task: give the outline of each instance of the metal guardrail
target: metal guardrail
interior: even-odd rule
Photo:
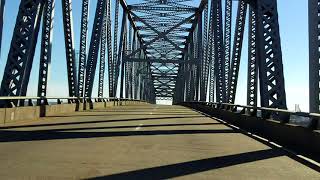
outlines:
[[[190,102],[184,102],[186,103],[195,104],[199,104],[211,107],[216,109],[220,109],[235,112],[237,112],[241,114],[245,114],[251,116],[261,117],[264,119],[271,119],[278,120],[282,123],[284,124],[289,123],[298,125],[309,128],[315,130],[319,129],[320,123],[320,114],[314,113],[302,112],[298,112],[282,109],[275,108],[257,107],[245,105],[232,104],[228,103],[207,102],[199,101],[192,101]],[[308,125],[303,125],[296,123],[291,123],[290,121],[290,117],[293,116],[302,117],[310,119],[309,120],[307,124]]]
[[[8,96],[4,97],[0,97],[0,102],[5,102],[3,106],[8,108],[13,107],[34,106],[34,102],[32,101],[37,101],[36,105],[49,105],[49,100],[56,100],[57,105],[58,104],[62,104],[64,102],[61,100],[67,100],[68,105],[69,104],[76,103],[82,102],[80,103],[87,102],[111,102],[132,101],[139,101],[144,102],[143,100],[131,99],[127,98],[103,97],[53,97],[55,96],[49,97],[45,97],[19,96]],[[13,103],[16,102],[19,101],[19,103]],[[25,103],[27,100],[27,106]]]

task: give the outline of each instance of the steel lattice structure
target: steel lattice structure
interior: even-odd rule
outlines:
[[[0,96],[26,96],[37,42],[41,42],[40,61],[38,87],[38,97],[47,96],[48,77],[52,53],[51,49],[54,25],[53,21],[56,3],[62,3],[63,25],[65,44],[69,97],[89,98],[96,91],[99,97],[104,97],[104,90],[108,90],[109,97],[142,99],[152,103],[162,99],[169,99],[176,103],[187,101],[203,101],[235,103],[237,89],[239,78],[242,48],[246,48],[248,52],[247,81],[247,105],[257,106],[259,98],[261,106],[275,108],[287,109],[278,18],[277,0],[241,0],[237,1],[225,0],[142,0],[138,3],[129,4],[124,0],[97,0],[91,33],[91,37],[88,36],[90,0],[83,0],[80,4],[82,9],[81,20],[81,27],[73,27],[71,0],[21,0],[0,90]],[[319,0],[309,0],[310,58],[310,111],[318,113],[320,108],[319,63],[320,54],[319,49]],[[76,58],[74,43],[74,28],[80,28],[79,64],[76,64]],[[2,39],[3,19],[5,1],[1,0],[0,7],[0,36]],[[248,38],[248,47],[243,47],[244,37]],[[98,78],[98,89],[94,90],[94,80]],[[236,19],[232,19],[233,10],[237,10]],[[2,102],[1,106],[9,106],[8,102]],[[39,30],[42,30],[41,36],[38,41]],[[14,101],[15,106],[23,102]],[[248,35],[245,35],[245,28],[248,28]],[[98,70],[99,78],[94,77]],[[40,105],[47,102],[39,101]]]

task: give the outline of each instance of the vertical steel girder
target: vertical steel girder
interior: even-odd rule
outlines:
[[[214,97],[215,91],[215,74],[214,65],[215,67],[213,60],[210,65],[210,75],[209,79],[210,77],[209,86],[209,102],[213,102],[215,101]]]
[[[123,95],[124,87],[124,83],[125,65],[125,61],[124,63],[123,58],[126,54],[127,46],[127,28],[126,21],[125,16],[126,18],[126,14],[124,11],[123,16],[123,22],[122,24],[124,28],[124,31],[120,31],[123,33],[121,33],[123,37],[120,41],[120,46],[118,56],[118,62],[116,67],[119,67],[116,71],[116,78],[117,78],[119,74],[119,70],[121,70],[120,77],[120,98],[124,98],[124,93]],[[121,67],[120,68],[119,66],[119,62],[120,64]]]
[[[199,92],[201,97],[201,93],[203,93],[203,91],[199,90],[204,88],[202,82],[204,81],[200,80],[203,78],[201,76],[203,68],[202,67],[204,63],[203,54],[203,21],[202,12],[201,12],[198,19],[197,34],[197,58],[199,63],[197,64],[196,73],[196,99],[197,101],[200,100],[199,96]]]
[[[208,86],[209,67],[209,63],[208,52],[209,52],[208,47],[208,27],[209,23],[208,18],[208,4],[207,4],[204,10],[204,18],[203,37],[203,53],[202,66],[201,73],[202,71],[201,78],[201,82],[200,97],[200,101],[206,101],[207,90]]]
[[[187,65],[186,76],[187,74],[186,83],[186,100],[189,101],[193,101],[193,96],[194,98],[193,94],[194,95],[192,90],[193,80],[193,75],[192,77],[193,73],[193,65],[192,65],[188,63]],[[193,45],[194,39],[194,35],[191,36],[191,37],[189,49],[189,53],[191,54],[191,57],[194,57],[194,43]]]
[[[280,38],[278,18],[277,7],[277,0],[257,0],[256,4],[257,16],[257,40],[258,44],[259,64],[260,91],[261,97],[261,106],[266,107],[287,109],[286,101],[286,97],[283,71],[282,56]]]
[[[106,13],[105,11],[104,16],[102,31],[101,40],[100,55],[100,59],[99,76],[98,93],[98,97],[103,97],[104,88],[104,84],[105,66],[105,61],[107,37],[106,31],[107,25],[107,21],[106,23],[107,17]]]
[[[68,77],[69,97],[73,97],[78,95],[77,87],[78,88],[77,84],[76,69],[76,63],[74,45],[73,29],[72,8],[72,4],[71,0],[62,0],[63,20],[64,27],[65,41],[66,55],[67,71]]]
[[[116,78],[115,74],[116,68],[116,64],[118,57],[118,38],[119,14],[119,2],[120,4],[119,0],[116,0],[115,3],[115,15],[114,30],[113,47],[113,57],[112,64],[113,65],[109,64],[109,69],[111,69],[112,77],[112,81],[110,82],[109,83],[109,88],[110,96],[115,98],[117,90],[116,87]],[[110,76],[109,81],[110,81],[111,77],[111,76]],[[109,74],[110,75],[110,72]]]
[[[2,44],[3,28],[4,17],[5,7],[5,2],[7,1],[3,0],[0,0],[0,54],[1,52]]]
[[[84,91],[85,73],[86,64],[87,52],[87,38],[88,30],[89,10],[89,0],[82,0],[82,12],[81,21],[80,40],[80,47],[79,60],[78,79],[78,91],[79,91],[78,95],[81,97],[85,96],[84,95]]]
[[[309,99],[309,108],[310,112],[316,113],[320,113],[320,83],[319,85],[320,79],[320,49],[319,51],[320,43],[320,38],[319,40],[320,32],[320,19],[319,15],[320,9],[320,0],[309,0]]]
[[[230,66],[231,48],[231,37],[232,19],[231,21],[232,15],[232,0],[225,0],[225,20],[224,29],[225,27],[224,36],[224,68],[225,88],[225,92],[228,93],[229,89],[229,76]],[[238,3],[241,4],[241,1]],[[225,95],[228,96],[228,94]],[[228,100],[227,98],[226,100]]]
[[[214,101],[215,87],[215,56],[214,45],[215,47],[214,38],[214,28],[213,24],[214,14],[213,8],[214,6],[211,2],[211,6],[209,16],[209,24],[208,43],[207,47],[208,51],[208,55],[209,69],[210,75],[209,80],[210,78],[209,85],[209,101],[212,102]]]
[[[125,66],[125,73],[126,71],[125,80],[125,90],[126,94],[125,97],[128,98],[132,98],[132,63],[126,63]],[[131,24],[129,23],[128,39],[127,50],[126,52],[132,52],[133,40],[133,33]]]
[[[228,102],[234,104],[236,95],[237,86],[239,71],[241,56],[242,47],[245,24],[247,8],[247,3],[243,1],[245,0],[240,0],[238,6],[238,10],[236,22],[234,41],[232,58],[230,74],[229,73],[230,80],[229,78],[228,98]]]
[[[112,44],[111,23],[112,25],[111,18],[111,1],[109,0],[107,0],[107,35],[107,44],[108,62],[108,76],[109,74],[108,81],[109,93],[109,97],[113,97],[113,75],[114,77],[113,71],[113,67],[112,50]]]
[[[124,84],[125,90],[125,97],[128,98],[129,98],[130,90],[130,76],[129,78],[130,74],[129,76],[130,70],[130,64],[132,63],[125,63],[125,86]]]
[[[137,87],[136,89],[137,82],[136,84],[137,80],[137,64],[138,63],[134,62],[132,64],[132,69],[131,76],[132,80],[131,84],[132,88],[131,86],[132,92],[132,97],[133,99],[137,99],[136,95]],[[133,40],[131,52],[135,50],[136,49],[138,44],[137,37],[137,33],[134,29],[133,36]]]
[[[105,14],[106,6],[106,0],[98,0],[96,9],[94,22],[91,37],[90,47],[87,62],[85,82],[85,90],[84,92],[86,97],[91,97],[93,88],[95,74],[100,45],[103,26],[103,22]]]
[[[44,7],[43,17],[42,32],[41,52],[40,55],[39,75],[38,88],[38,97],[44,97],[47,95],[47,91],[48,77],[50,68],[51,60],[52,39],[53,20],[54,16],[54,14],[55,0],[46,0]],[[40,102],[38,101],[38,103],[42,103]]]
[[[26,96],[27,86],[29,81],[31,68],[33,60],[39,29],[43,7],[42,0],[22,0],[19,7],[19,12],[17,17],[9,52],[7,62],[4,73],[1,85],[0,96]]]
[[[121,95],[123,95],[122,88],[122,73],[124,68],[122,59],[123,53],[124,49],[125,51],[126,36],[126,32],[127,28],[126,27],[127,23],[126,16],[127,18],[127,14],[126,10],[123,10],[122,24],[121,29],[120,35],[121,35],[120,39],[118,52],[117,55],[117,59],[115,63],[113,64],[115,64],[114,69],[115,67],[114,85],[114,89],[115,93],[114,95],[116,95],[116,91],[118,86],[119,72],[121,69],[120,79],[121,81],[120,86],[120,97],[122,97]]]
[[[222,15],[222,11],[221,0],[213,0],[212,3],[213,16],[211,17],[213,20],[212,24],[214,31],[214,49],[215,67],[216,87],[216,101],[219,102],[225,102],[226,97],[225,84],[225,69],[224,64],[225,66],[225,61],[223,56],[224,52],[223,41],[223,34]]]
[[[257,32],[256,23],[257,23],[256,10],[251,6],[249,6],[249,31],[248,38],[249,36],[248,46],[249,44],[248,51],[248,69],[247,90],[247,105],[253,106],[257,106],[257,100],[258,70],[257,48],[257,40],[256,35],[257,37],[256,30]]]

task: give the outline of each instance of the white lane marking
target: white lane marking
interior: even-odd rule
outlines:
[[[135,128],[136,131],[142,129],[140,128],[144,125],[142,124],[138,124],[140,125]]]

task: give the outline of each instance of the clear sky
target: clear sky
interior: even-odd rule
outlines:
[[[294,104],[300,104],[302,111],[308,111],[308,8],[308,1],[304,0],[290,0],[290,4],[287,0],[278,0],[278,5],[280,28],[284,67],[288,109],[294,109]],[[62,19],[61,0],[56,0],[56,9],[54,22],[51,71],[49,82],[49,96],[67,96],[67,80],[65,56],[64,43],[64,37],[62,25]],[[19,6],[20,0],[7,0],[6,5],[3,40],[2,45],[0,65],[0,77],[1,79],[9,50],[13,30]],[[246,34],[241,62],[239,79],[236,103],[241,104],[246,104],[247,48],[247,36]],[[81,0],[73,0],[73,13],[75,49],[79,49],[79,40],[81,9]],[[28,95],[36,96],[37,92],[38,71],[39,63],[39,47],[38,45],[35,57],[28,91]],[[91,32],[96,3],[97,0],[91,0],[89,34]],[[234,9],[235,11],[238,3],[234,2]],[[93,96],[97,94],[97,88],[95,88]],[[236,10],[232,15],[236,16]],[[105,94],[107,94],[107,90],[105,87]],[[131,3],[137,0],[130,0]],[[95,87],[98,85],[95,82]]]

